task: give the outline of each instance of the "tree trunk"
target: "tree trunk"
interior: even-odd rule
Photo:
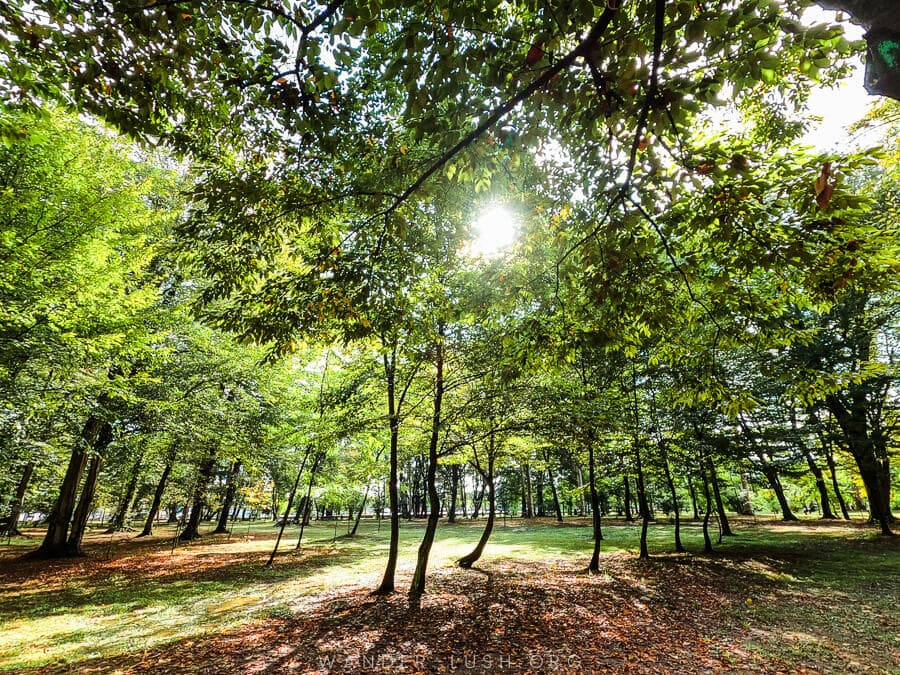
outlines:
[[[396,407],[395,386],[396,350],[394,348],[390,360],[385,354],[384,362],[387,384],[388,415],[390,431],[389,458],[389,497],[390,519],[390,540],[387,561],[383,578],[380,586],[376,589],[375,594],[386,595],[395,592],[395,574],[398,556],[399,544],[399,523],[400,525],[398,478],[398,461],[399,415]]]
[[[593,434],[589,433],[587,440],[588,447],[589,485],[592,519],[593,550],[588,569],[589,572],[599,572],[599,559],[601,547],[601,542],[603,538],[601,526],[600,504],[596,486],[596,478],[594,444]]]
[[[484,495],[486,487],[483,482],[474,497],[473,506],[473,510],[471,516],[472,519],[476,519],[479,517]]]
[[[125,528],[133,496],[136,490],[141,467],[143,459],[143,451],[136,458],[125,493],[115,514],[109,524],[106,534],[111,534]]]
[[[435,391],[433,399],[433,411],[426,478],[429,512],[424,535],[418,551],[416,567],[411,584],[408,596],[410,604],[413,608],[419,608],[426,583],[427,566],[439,519],[440,499],[436,484],[436,477],[438,465],[438,449],[440,438],[441,419],[444,388],[444,323],[439,321],[437,327],[437,337],[435,345]]]
[[[270,567],[272,565],[285,529],[301,478],[311,449],[308,445],[306,450],[288,499],[288,503],[286,507],[274,548],[265,566]]]
[[[713,553],[714,551],[709,533],[709,523],[712,507],[712,502],[710,493],[709,482],[705,472],[701,471],[703,483],[705,502],[705,507],[703,521],[704,552]]]
[[[34,470],[36,464],[34,461],[30,461],[26,464],[16,490],[15,495],[11,504],[11,511],[5,534],[12,536],[21,534],[18,528],[18,524],[23,507],[28,485]]]
[[[830,449],[826,448],[824,451],[832,482],[832,486],[835,493],[836,498],[838,502],[844,519],[849,521],[851,519],[847,505],[842,495],[838,482],[836,472],[836,467],[833,455]]]
[[[460,470],[459,465],[455,464],[450,466],[450,488],[449,503],[447,517],[448,523],[456,523],[456,510],[457,496],[459,485],[459,476]]]
[[[547,461],[547,468],[548,482],[550,486],[556,518],[557,522],[563,522],[563,518],[556,485],[554,478],[550,461],[550,453],[548,447],[545,451],[545,457]]]
[[[495,441],[493,431],[489,437],[489,449],[487,470],[486,474],[480,467],[478,470],[484,482],[488,497],[488,515],[484,530],[475,548],[472,552],[458,560],[456,564],[465,569],[469,569],[479,560],[491,535],[495,520],[496,506],[494,480]]]
[[[356,518],[351,531],[349,532],[349,536],[352,537],[356,536],[360,522],[362,516],[366,506],[368,494],[370,489],[368,485],[367,485],[365,490],[363,499],[360,507],[356,514]]]
[[[143,528],[138,537],[140,537],[152,535],[152,529],[154,520],[157,516],[169,475],[173,467],[174,461],[174,446],[168,457],[161,476],[154,493],[154,497]],[[170,513],[170,518],[174,514]]]
[[[295,549],[300,549],[305,529],[309,524],[309,518],[311,502],[311,493],[314,485],[318,470],[325,457],[324,452],[317,452],[314,458],[310,473],[305,500],[306,507],[303,514],[300,525],[300,529],[297,542]]]
[[[74,556],[84,555],[82,548],[82,540],[87,527],[87,523],[91,512],[91,507],[95,494],[100,470],[103,463],[103,455],[98,453],[92,456],[90,464],[76,509],[73,514],[72,523],[67,542],[67,555]]]
[[[628,475],[624,475],[624,500],[626,521],[630,522],[634,520],[631,505],[631,494],[630,483]]]
[[[636,441],[634,446],[635,452],[637,475],[637,490],[639,510],[642,519],[640,541],[640,551],[639,558],[644,559],[649,559],[649,554],[647,544],[647,535],[650,517],[650,513],[646,490],[640,450],[640,442]]]
[[[79,440],[70,457],[68,467],[61,486],[59,495],[47,519],[48,528],[41,546],[31,554],[35,558],[64,556],[69,526],[76,504],[80,482],[88,459],[87,449],[98,434],[102,423],[99,419],[90,416],[82,432],[82,440]]]
[[[200,466],[198,477],[190,513],[186,526],[179,536],[179,540],[184,541],[191,541],[201,537],[199,530],[200,518],[205,504],[206,494],[212,475],[215,465],[215,453],[211,453],[208,457],[203,460]]]
[[[782,512],[782,519],[785,521],[797,521],[798,519],[792,512],[785,496],[776,468],[769,462],[765,458],[760,452],[756,454],[761,463],[763,473],[775,494]]]
[[[831,509],[825,481],[824,476],[821,470],[807,446],[802,442],[800,446],[810,470],[814,477],[816,486],[819,494],[822,511],[822,519],[837,519],[837,516],[833,513]]]
[[[707,455],[707,463],[709,471],[709,479],[712,486],[717,511],[719,518],[721,530],[723,536],[735,536],[730,527],[721,495],[714,463],[709,455]]]
[[[680,536],[680,505],[678,500],[676,487],[670,469],[667,451],[666,442],[662,441],[660,445],[664,475],[669,490],[673,508],[674,516],[674,536],[676,552],[681,553],[685,551]]]
[[[537,517],[545,517],[546,514],[544,504],[544,493],[543,472],[539,470],[536,475],[536,513]]]
[[[241,468],[241,460],[236,460],[233,464],[229,473],[226,485],[224,500],[223,505],[220,511],[217,527],[211,534],[218,534],[227,533],[231,507],[237,490],[236,484],[237,478]]]
[[[696,490],[693,479],[694,477],[692,473],[688,471],[687,482],[691,502],[693,515],[693,520],[695,521],[700,519],[699,510],[697,500]]]

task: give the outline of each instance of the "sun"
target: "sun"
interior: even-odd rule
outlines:
[[[509,248],[516,239],[517,231],[517,221],[515,215],[508,207],[498,204],[492,204],[483,209],[473,224],[474,239],[469,247],[472,254],[483,257],[491,257],[499,255]]]

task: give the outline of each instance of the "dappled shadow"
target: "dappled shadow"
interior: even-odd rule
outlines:
[[[444,569],[432,576],[420,610],[410,611],[404,593],[374,600],[365,589],[341,590],[323,597],[317,607],[288,618],[256,620],[233,632],[172,643],[138,654],[34,670],[29,672],[242,672],[247,673],[297,670],[301,672],[437,672],[457,670],[529,672],[640,671],[655,669],[687,672],[729,669],[729,664],[708,634],[721,606],[737,601],[731,571],[704,559],[640,562],[623,555],[604,558],[605,574],[586,578],[571,564],[500,562],[481,563],[478,570]]]

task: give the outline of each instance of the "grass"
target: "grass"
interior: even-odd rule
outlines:
[[[596,594],[598,608],[608,596],[621,603],[632,602],[658,618],[682,603],[705,622],[697,625],[699,651],[728,668],[767,663],[840,671],[856,669],[900,673],[900,583],[900,558],[896,541],[882,539],[859,527],[806,523],[790,526],[738,523],[738,536],[721,544],[715,557],[701,557],[702,535],[696,524],[685,526],[682,539],[693,555],[671,555],[671,527],[659,524],[650,528],[651,563],[637,562],[639,527],[620,524],[606,526],[600,582],[577,574],[591,552],[590,530],[586,523],[560,525],[550,522],[499,521],[480,567],[510,587],[505,604],[552,587],[558,580]],[[115,660],[183,645],[203,645],[224,635],[242,635],[249,627],[282,626],[316,615],[336,601],[367,604],[367,592],[379,583],[388,545],[387,528],[368,520],[354,539],[342,538],[343,522],[336,533],[332,524],[315,524],[306,530],[303,549],[294,552],[296,528],[288,529],[274,567],[263,566],[274,543],[275,529],[269,523],[238,524],[231,536],[210,536],[172,551],[171,532],[162,527],[156,537],[136,540],[130,535],[87,535],[88,558],[37,562],[20,559],[37,539],[16,539],[0,550],[0,671],[39,668],[80,670],[88,664]],[[430,603],[468,595],[478,574],[455,569],[452,562],[475,546],[481,523],[440,526],[430,565]],[[421,522],[402,523],[398,586],[409,583],[422,530]],[[571,614],[584,608],[560,595],[557,610]],[[611,610],[609,623],[628,618]],[[638,632],[625,650],[643,643]],[[371,621],[405,621],[393,615]],[[526,607],[516,621],[528,620]]]

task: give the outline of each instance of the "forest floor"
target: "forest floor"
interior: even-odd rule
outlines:
[[[21,557],[39,543],[39,530],[0,547],[0,670],[28,673],[499,672],[900,672],[900,541],[878,537],[863,525],[806,521],[793,525],[744,519],[735,523],[737,537],[727,538],[712,556],[703,556],[699,526],[688,522],[683,538],[691,554],[671,554],[671,525],[653,525],[650,532],[651,561],[637,559],[639,527],[619,522],[606,523],[600,575],[584,573],[591,543],[587,522],[500,520],[478,569],[460,570],[452,562],[476,543],[482,523],[441,524],[433,553],[427,591],[419,611],[409,610],[404,590],[410,580],[423,523],[403,522],[397,594],[383,599],[369,595],[379,582],[387,546],[387,526],[365,520],[356,538],[342,537],[347,522],[315,524],[305,532],[303,549],[294,551],[295,528],[289,528],[273,568],[263,567],[277,532],[269,523],[238,523],[231,535],[208,536],[173,550],[171,532],[163,526],[157,536],[136,540],[133,534],[88,534],[85,558],[36,562]]]

